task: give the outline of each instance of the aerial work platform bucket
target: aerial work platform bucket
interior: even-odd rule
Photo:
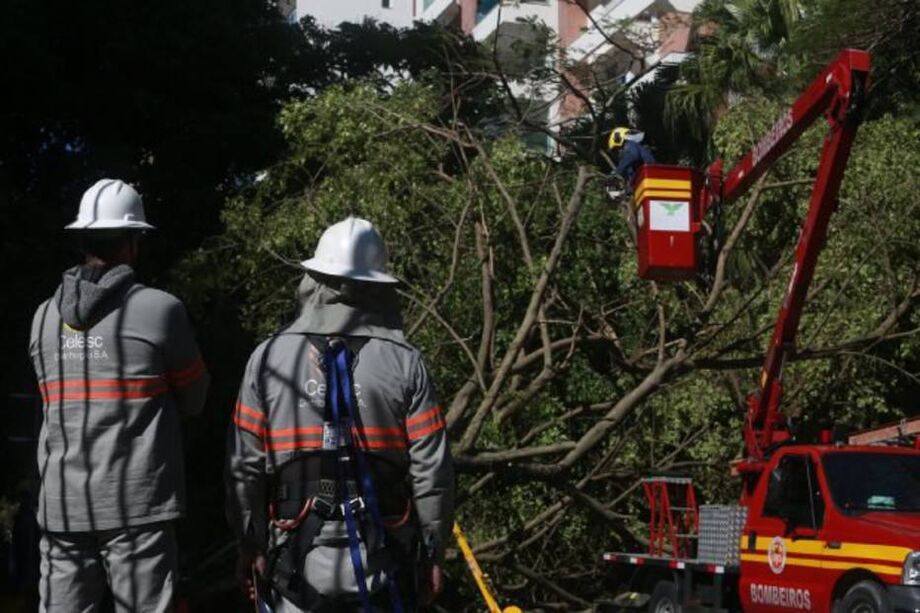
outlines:
[[[697,236],[700,230],[699,203],[703,178],[700,172],[687,167],[653,164],[645,164],[639,170],[633,182],[633,203],[636,209],[638,256],[638,275],[644,279],[668,281],[688,280],[697,272]]]

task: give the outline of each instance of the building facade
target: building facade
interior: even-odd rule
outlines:
[[[564,72],[567,87],[535,89],[520,82],[511,82],[514,97],[526,101],[531,118],[554,129],[585,113],[583,98],[588,88],[581,85],[600,81],[630,87],[653,78],[659,67],[681,62],[687,55],[691,31],[690,13],[702,0],[296,0],[298,18],[310,13],[324,26],[335,27],[344,21],[357,22],[370,18],[398,27],[411,27],[413,21],[437,22],[460,30],[482,43],[496,43],[497,54],[505,63],[502,68],[519,67],[520,42],[538,42],[549,33],[558,46],[557,57],[530,58],[526,61],[551,63]],[[573,93],[572,86],[582,91]]]
[[[560,47],[569,59],[591,63],[624,53],[634,59],[639,57],[647,67],[666,60],[678,62],[687,50],[690,32],[690,13],[701,0],[515,0],[415,0],[416,18],[458,27],[478,41],[487,41],[498,31],[512,30],[531,20],[542,22],[556,33]]]
[[[416,0],[417,18],[426,21],[435,21],[458,28],[478,41],[490,44],[498,36],[496,48],[500,58],[503,49],[515,50],[514,42],[545,36],[545,32],[532,24],[541,23],[552,32],[558,45],[558,57],[545,59],[564,73],[566,86],[551,90],[534,91],[511,85],[516,97],[526,99],[533,119],[543,122],[551,129],[556,129],[585,113],[584,94],[590,95],[588,84],[600,82],[631,87],[652,79],[660,67],[681,62],[686,57],[691,38],[691,13],[700,0]]]
[[[411,27],[415,17],[416,0],[296,0],[296,8],[297,18],[300,19],[307,15],[313,16],[320,25],[329,28],[336,28],[343,22],[361,23],[366,19],[371,19],[400,28]]]

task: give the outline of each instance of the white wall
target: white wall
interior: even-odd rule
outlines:
[[[383,7],[387,0],[297,0],[297,11],[298,19],[306,15],[312,15],[320,25],[331,28],[335,27],[344,21],[360,23],[367,17],[391,24],[396,27],[411,27],[413,19],[413,0],[388,0],[389,9]]]

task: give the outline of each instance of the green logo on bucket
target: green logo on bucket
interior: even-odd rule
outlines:
[[[670,203],[662,202],[661,206],[665,209],[668,216],[674,216],[684,205],[684,203]]]

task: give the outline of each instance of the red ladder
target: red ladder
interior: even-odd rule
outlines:
[[[670,555],[676,558],[688,559],[693,555],[693,541],[698,537],[699,518],[695,492],[691,479],[683,477],[652,477],[641,480],[642,486],[650,508],[649,533],[649,554],[653,556],[665,556],[666,545],[670,547]]]

